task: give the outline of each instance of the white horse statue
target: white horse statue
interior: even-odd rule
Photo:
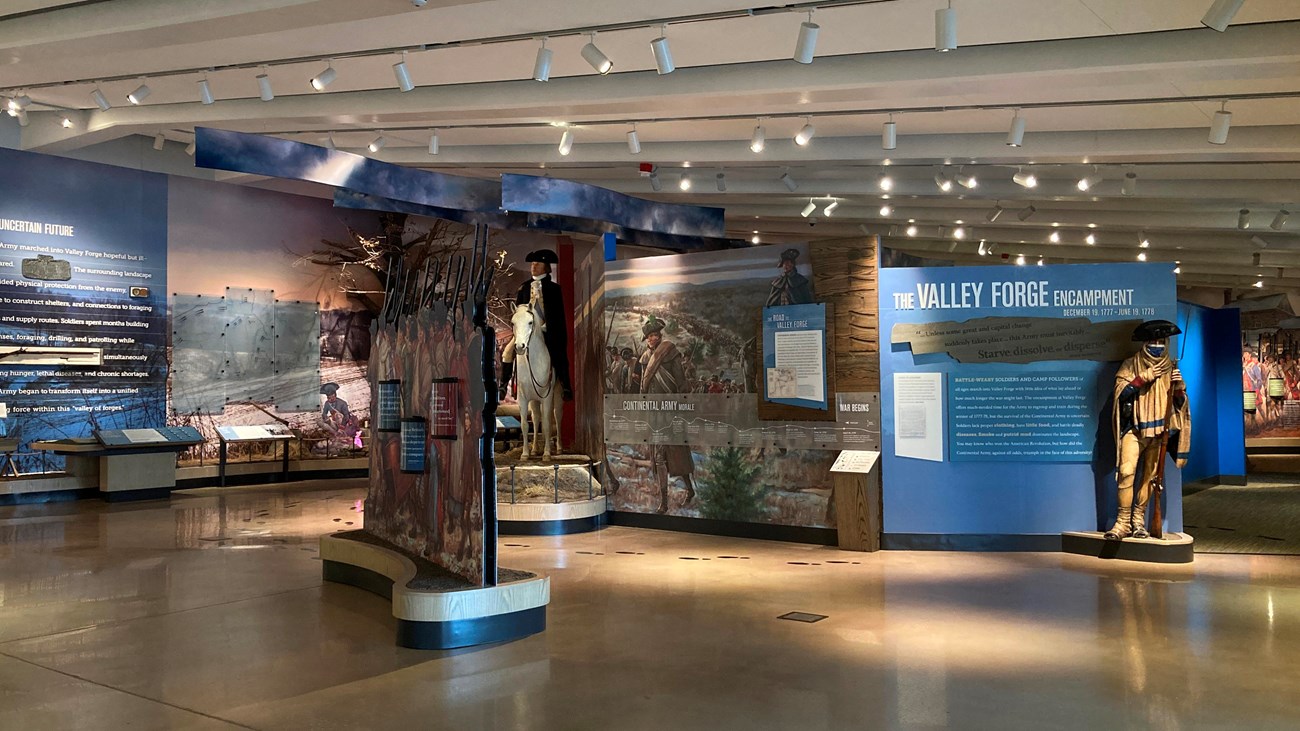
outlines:
[[[535,428],[539,427],[542,439],[541,457],[543,462],[550,462],[552,454],[552,433],[555,437],[554,454],[561,454],[560,427],[562,402],[557,393],[557,380],[543,335],[545,324],[542,317],[528,304],[519,304],[512,318],[514,337],[513,345],[523,446],[520,459],[525,461],[538,452],[536,429],[531,447],[529,443],[529,425],[530,417]]]

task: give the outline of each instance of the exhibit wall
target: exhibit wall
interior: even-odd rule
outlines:
[[[1115,513],[1115,441],[1112,405],[1116,369],[1137,348],[1130,336],[1141,320],[1176,318],[1175,278],[1168,264],[883,268],[880,273],[881,362],[882,392],[884,545],[894,548],[1042,549],[1058,546],[1060,532],[1108,527]],[[1165,514],[1169,531],[1181,530],[1181,483],[1177,470],[1168,469]]]
[[[1212,309],[1180,301],[1178,305],[1178,324],[1184,333],[1174,341],[1173,350],[1188,389],[1193,421],[1191,453],[1182,475],[1184,482],[1207,481],[1228,484],[1246,484],[1245,439],[1241,393],[1237,387],[1242,374],[1240,354],[1240,315],[1235,308]]]
[[[168,267],[167,226],[167,179],[160,175],[0,148],[0,282],[0,403],[5,404],[4,432],[24,445],[34,440],[90,436],[95,429],[161,426],[165,417]],[[19,450],[16,463],[22,473],[59,468],[61,459]]]

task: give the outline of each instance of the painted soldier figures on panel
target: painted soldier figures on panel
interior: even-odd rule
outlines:
[[[644,394],[679,394],[687,391],[686,378],[681,351],[671,342],[663,339],[664,322],[656,317],[650,316],[643,326],[643,340],[647,347],[640,360],[640,392]],[[686,504],[695,498],[695,492],[693,479],[694,465],[690,448],[685,445],[655,445],[652,450],[655,476],[660,489],[661,501],[657,513],[666,513],[669,507],[668,487],[669,477],[681,477],[687,490]]]
[[[1182,333],[1176,324],[1165,320],[1153,320],[1142,323],[1134,331],[1133,340],[1143,344],[1138,352],[1124,361],[1116,375],[1114,399],[1114,420],[1117,443],[1118,491],[1119,508],[1115,524],[1104,535],[1109,540],[1121,540],[1127,537],[1148,538],[1147,507],[1154,493],[1155,510],[1150,533],[1161,538],[1159,493],[1163,490],[1165,452],[1172,454],[1178,467],[1185,466],[1189,450],[1191,431],[1190,411],[1184,381],[1169,352],[1169,338]]]
[[[562,397],[566,402],[573,399],[568,357],[567,334],[567,321],[561,288],[551,277],[553,265],[560,263],[557,254],[549,248],[530,252],[525,259],[530,265],[531,279],[521,285],[516,297],[516,305],[533,305],[533,309],[542,313],[544,332],[544,338],[553,368],[561,386]],[[508,346],[502,357],[502,372],[499,387],[503,398],[512,376],[514,364],[514,344]]]
[[[811,284],[808,278],[797,271],[799,250],[795,248],[788,248],[781,255],[779,265],[783,273],[772,281],[772,288],[765,306],[779,306],[803,304],[811,304],[814,299]]]

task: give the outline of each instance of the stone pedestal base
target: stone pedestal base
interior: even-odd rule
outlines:
[[[1118,541],[1105,539],[1102,532],[1066,532],[1062,534],[1062,552],[1104,558],[1159,563],[1192,563],[1194,555],[1193,539],[1190,535],[1178,533],[1167,533],[1163,539],[1148,538],[1144,539],[1128,538]]]

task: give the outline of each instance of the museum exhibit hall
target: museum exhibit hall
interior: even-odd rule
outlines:
[[[1284,0],[830,0],[754,5],[735,0],[575,3],[556,0],[0,0],[0,729],[20,731],[438,729],[1300,729],[1300,236],[1300,1]]]

